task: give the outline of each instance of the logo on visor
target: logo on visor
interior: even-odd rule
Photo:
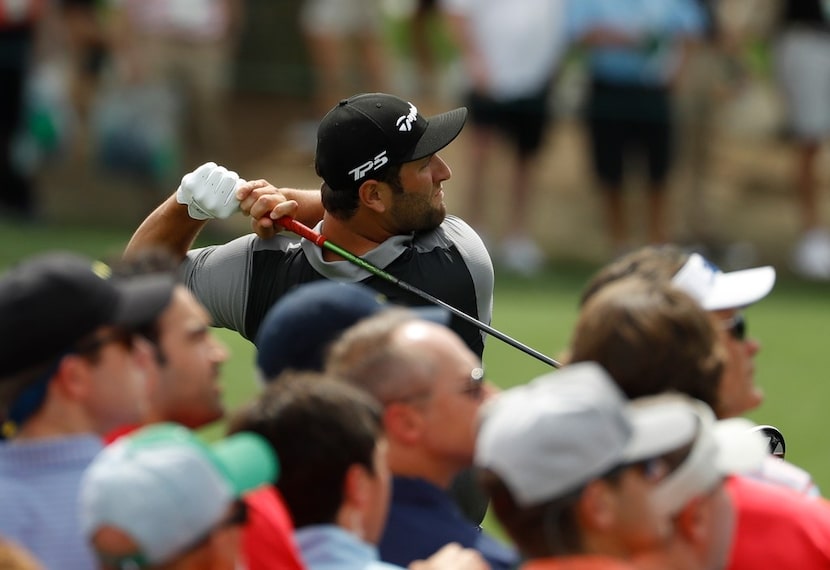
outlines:
[[[364,177],[368,172],[377,170],[388,163],[387,151],[385,149],[373,159],[362,164],[349,171],[355,181],[357,181]]]
[[[406,132],[411,131],[412,127],[412,124],[416,121],[418,112],[416,107],[411,103],[409,103],[409,113],[398,118],[396,122],[396,127],[397,125],[399,131]]]

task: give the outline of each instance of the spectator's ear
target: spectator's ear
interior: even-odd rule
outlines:
[[[376,500],[373,475],[361,464],[351,464],[347,470],[344,478],[343,489],[343,501],[338,512],[337,524],[361,538],[365,537],[365,528],[364,515],[369,509],[372,502]]]
[[[393,402],[386,405],[384,409],[383,420],[385,430],[390,442],[398,441],[406,445],[410,445],[415,444],[419,441],[424,430],[424,420],[422,415],[416,407],[404,402]]]
[[[580,527],[590,532],[595,531],[603,532],[613,528],[616,522],[616,498],[613,489],[605,481],[596,480],[586,485],[579,498],[576,505],[576,512]]]
[[[696,497],[689,501],[675,518],[676,522],[675,526],[678,533],[691,543],[698,543],[705,539],[707,528],[711,527],[711,521],[708,520],[711,513],[707,506],[704,497]]]

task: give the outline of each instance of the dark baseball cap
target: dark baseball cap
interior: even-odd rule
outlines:
[[[331,343],[344,331],[361,320],[392,306],[383,295],[362,284],[321,280],[299,286],[280,298],[266,314],[255,340],[257,350],[256,363],[262,378],[266,381],[272,380],[287,368],[302,371],[319,371],[323,369],[326,350]],[[449,324],[450,314],[445,309],[435,306],[404,307],[411,310],[420,318],[445,325]]]
[[[395,96],[382,93],[371,93],[357,95],[340,101],[323,119],[318,127],[315,167],[318,174],[332,190],[348,190],[356,188],[365,180],[371,178],[388,167],[416,160],[435,153],[453,141],[463,128],[467,114],[466,108],[459,108],[431,117],[424,117],[413,104]]]
[[[101,326],[110,325],[131,329],[152,322],[170,302],[175,283],[172,275],[160,274],[144,275],[121,279],[111,277],[111,268],[104,263],[71,253],[52,252],[32,257],[7,271],[0,280],[0,379],[38,365],[47,363],[71,350],[75,344]]]

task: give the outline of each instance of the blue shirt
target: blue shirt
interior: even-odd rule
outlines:
[[[0,536],[13,540],[27,549],[48,569],[75,570],[87,570],[98,567],[96,558],[81,531],[79,522],[78,501],[80,482],[83,472],[103,446],[100,438],[91,434],[53,439],[0,442]]]
[[[402,566],[408,566],[412,561],[427,558],[449,542],[456,542],[465,547],[478,550],[494,570],[504,570],[515,567],[520,561],[515,551],[495,540],[465,518],[447,493],[438,487],[422,479],[399,477],[394,477],[392,497],[388,519],[379,547],[381,559]]]
[[[336,525],[312,525],[296,530],[294,534],[295,540],[307,570],[404,570],[399,567],[379,561],[377,549]]]
[[[663,85],[674,72],[679,61],[678,41],[681,37],[703,34],[705,17],[701,8],[695,0],[570,0],[567,7],[567,24],[568,34],[571,39],[577,41],[592,30],[599,28],[611,29],[642,38],[642,44],[637,46],[593,46],[589,48],[588,61],[592,75],[598,79],[616,83],[651,85]]]

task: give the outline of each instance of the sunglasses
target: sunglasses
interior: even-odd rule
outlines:
[[[459,392],[475,400],[479,400],[483,397],[485,377],[484,369],[480,367],[476,367],[471,370],[468,381],[468,385]]]
[[[735,340],[742,341],[746,340],[747,330],[746,318],[740,313],[736,313],[732,318],[726,319],[721,321],[721,325]]]

